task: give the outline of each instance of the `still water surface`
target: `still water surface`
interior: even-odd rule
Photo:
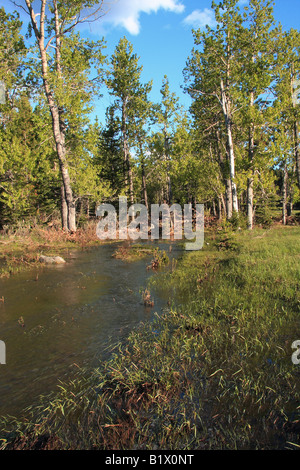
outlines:
[[[4,295],[5,302],[0,304],[0,339],[6,343],[6,365],[0,365],[0,415],[8,414],[18,416],[24,408],[38,401],[39,395],[48,393],[56,389],[59,380],[64,381],[71,377],[78,367],[97,367],[100,361],[108,358],[111,345],[125,338],[128,334],[139,322],[151,320],[155,312],[160,312],[167,304],[162,292],[154,294],[155,305],[152,309],[144,307],[141,292],[146,286],[147,279],[154,273],[145,269],[152,257],[134,262],[125,262],[112,257],[116,245],[103,245],[83,252],[77,251],[64,256],[68,264],[60,266],[45,266],[36,271],[32,271],[16,275],[8,279],[0,280],[0,298]],[[177,256],[181,249],[172,246],[171,257]],[[169,246],[159,246],[169,252]]]

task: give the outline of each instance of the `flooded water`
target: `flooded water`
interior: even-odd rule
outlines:
[[[112,345],[126,337],[131,330],[140,322],[152,319],[155,312],[160,312],[166,305],[166,298],[154,294],[155,305],[152,309],[144,307],[141,292],[146,286],[147,279],[154,273],[145,269],[152,257],[142,259],[136,262],[125,262],[112,257],[116,245],[103,245],[83,252],[77,251],[64,256],[68,264],[42,267],[37,271],[30,271],[0,281],[0,298],[4,296],[4,302],[0,302],[0,339],[6,343],[6,365],[0,365],[0,415],[8,414],[18,416],[25,407],[35,403],[41,394],[46,394],[56,389],[59,380],[64,381],[73,376],[79,367],[97,367],[99,363],[108,357]],[[176,256],[181,249],[173,247],[171,256]],[[169,252],[169,246],[159,246]]]

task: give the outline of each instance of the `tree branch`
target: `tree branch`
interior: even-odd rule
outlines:
[[[67,28],[61,32],[61,36],[71,31],[78,25],[87,22],[91,23],[96,21],[103,17],[106,13],[107,12],[100,13],[102,10],[104,2],[104,0],[101,0],[101,4],[100,5],[96,10],[95,12],[91,13],[83,18],[82,19],[80,18],[81,14],[81,12],[80,11],[75,22]],[[90,18],[94,17],[94,19]]]
[[[10,0],[12,4],[13,4],[17,7],[23,10],[26,14],[30,16],[30,14],[26,8],[25,8],[21,5],[20,5],[16,2],[12,0]]]
[[[31,21],[35,34],[36,38],[39,39],[41,38],[40,32],[38,29],[37,23],[36,20],[36,14],[35,14],[31,4],[30,0],[25,0],[28,11],[29,16],[30,14]]]

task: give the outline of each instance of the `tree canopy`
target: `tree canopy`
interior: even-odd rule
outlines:
[[[103,17],[106,13],[104,2],[94,1],[25,0],[15,8],[22,8],[28,15],[27,36],[23,36],[19,12],[11,14],[0,8],[0,85],[2,92],[0,103],[0,226],[16,224],[19,219],[44,221],[59,214],[63,230],[74,232],[82,219],[95,215],[95,208],[101,202],[114,202],[121,195],[129,196],[131,203],[202,203],[213,216],[242,224],[243,219],[250,229],[257,223],[267,223],[274,211],[281,210],[284,224],[300,198],[299,107],[298,95],[300,72],[300,33],[296,30],[284,31],[273,17],[273,0],[250,0],[248,5],[242,8],[238,0],[223,0],[219,3],[211,2],[217,26],[193,30],[194,44],[192,51],[187,51],[187,60],[183,75],[185,91],[190,95],[192,102],[189,110],[184,109],[170,85],[169,78],[162,73],[160,102],[151,102],[152,82],[142,83],[142,61],[127,38],[122,36],[111,57],[105,57],[105,39],[95,41],[83,36],[79,24]],[[112,100],[107,110],[105,123],[94,120],[92,111],[106,86]]]

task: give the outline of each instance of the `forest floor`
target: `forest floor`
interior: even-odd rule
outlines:
[[[150,293],[161,286],[169,292],[169,307],[152,322],[139,325],[101,368],[93,371],[80,371],[76,379],[60,386],[59,392],[41,400],[40,406],[27,411],[27,418],[21,421],[3,418],[0,424],[0,445],[5,449],[95,449],[116,450],[120,449],[177,450],[206,449],[300,449],[300,366],[292,362],[293,342],[300,339],[300,226],[283,227],[278,225],[267,229],[257,228],[252,231],[208,230],[203,250],[196,252],[185,252],[179,260],[175,270],[152,277],[148,288]]]

